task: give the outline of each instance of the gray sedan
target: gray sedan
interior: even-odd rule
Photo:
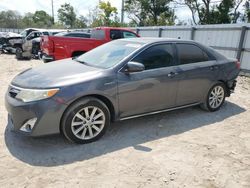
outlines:
[[[212,112],[217,110],[223,105],[225,97],[229,97],[236,84],[235,80],[239,73],[240,67],[238,60],[227,58],[210,48],[193,41],[188,41],[173,39],[145,38],[135,38],[118,40],[105,44],[74,59],[66,59],[26,70],[15,77],[11,83],[6,94],[6,107],[14,130],[32,136],[39,136],[58,133],[62,133],[69,140],[76,143],[87,143],[99,139],[106,131],[111,121],[123,120],[192,106],[199,105],[204,109]]]

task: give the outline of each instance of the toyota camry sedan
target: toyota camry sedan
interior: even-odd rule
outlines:
[[[240,68],[238,60],[227,58],[210,48],[196,42],[174,39],[146,38],[132,38],[117,40],[100,46],[74,59],[67,59],[26,70],[17,75],[12,81],[6,94],[6,106],[9,116],[9,120],[13,126],[13,130],[31,136],[38,136],[61,133],[69,140],[76,143],[88,143],[96,140],[103,136],[111,121],[118,121],[192,106],[199,105],[204,109],[211,112],[218,110],[223,105],[225,97],[229,97],[235,87]]]

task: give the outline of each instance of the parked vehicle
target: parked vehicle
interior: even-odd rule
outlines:
[[[62,37],[50,36],[46,36],[42,37],[41,47],[43,55],[43,59],[45,63],[48,62],[55,60],[65,59],[66,58],[78,56],[96,47],[108,42],[112,40],[123,38],[139,37],[137,34],[132,31],[127,29],[107,27],[101,27],[95,29],[91,31],[91,36],[88,40],[88,38],[81,38],[83,39],[76,38]]]
[[[23,39],[27,37],[31,32],[35,31],[39,31],[42,29],[32,28],[28,28],[24,30],[20,33],[20,34],[19,38],[14,39],[9,42],[10,46],[10,47],[14,53],[16,53],[16,49],[17,47],[21,47],[23,43]]]
[[[211,112],[218,110],[223,105],[225,97],[229,97],[236,85],[236,79],[240,70],[239,62],[235,59],[229,59],[210,48],[193,41],[153,38],[134,38],[117,40],[100,46],[74,59],[68,59],[62,60],[24,71],[14,78],[6,94],[6,107],[15,130],[31,136],[38,136],[57,133],[61,132],[70,141],[78,143],[87,143],[97,140],[104,134],[111,121],[123,120],[182,108],[199,105],[204,109]]]
[[[29,33],[27,37],[24,38],[20,41],[15,44],[16,52],[16,58],[20,60],[25,58],[28,59],[32,58],[33,57],[37,59],[40,51],[40,46],[41,36],[45,36],[44,35],[48,36],[53,35],[59,33],[59,30],[49,30],[51,31],[45,30],[40,30],[36,31],[28,32],[25,33]]]
[[[15,49],[12,46],[12,42],[18,40],[22,39],[22,35],[16,33],[8,32],[0,32],[0,43],[2,51],[10,53],[15,53]]]

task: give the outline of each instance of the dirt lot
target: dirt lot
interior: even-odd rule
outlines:
[[[130,187],[225,187],[229,188],[244,187],[250,187],[250,79],[243,77],[239,78],[236,92],[227,101],[220,111],[212,113],[204,112],[198,107],[190,108],[121,122],[113,124],[107,133],[100,141],[85,145],[75,145],[69,143],[59,135],[35,139],[21,136],[11,131],[7,121],[7,113],[4,106],[4,94],[11,79],[19,72],[30,67],[38,66],[43,63],[37,60],[27,61],[16,61],[13,55],[2,55],[0,57],[0,159],[0,187]]]

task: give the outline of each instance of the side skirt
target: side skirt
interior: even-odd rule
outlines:
[[[172,111],[175,110],[189,107],[198,105],[201,103],[193,103],[191,104],[190,104],[182,106],[171,108],[166,109],[158,111],[151,112],[137,115],[125,117],[126,118],[121,118],[120,121],[131,119],[144,116],[158,114],[164,112]]]

